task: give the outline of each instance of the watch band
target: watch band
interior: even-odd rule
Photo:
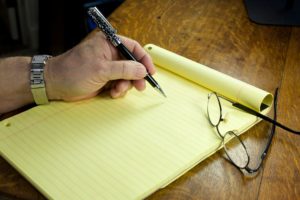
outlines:
[[[44,77],[44,69],[46,62],[51,56],[47,55],[34,55],[31,62],[31,75],[30,79],[31,83],[31,90],[34,100],[37,105],[46,104],[48,104],[49,103],[48,98],[46,93]]]

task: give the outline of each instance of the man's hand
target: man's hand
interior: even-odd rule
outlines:
[[[140,63],[132,61],[124,60],[117,50],[105,37],[102,32],[98,31],[76,46],[72,49],[58,56],[49,59],[45,68],[45,78],[47,95],[50,100],[57,100],[74,101],[89,98],[95,96],[104,89],[110,89],[110,95],[114,98],[124,96],[129,89],[133,86],[138,90],[142,91],[145,87],[145,80],[143,79],[146,75],[146,69],[151,75],[156,71],[150,57],[139,44],[135,41],[124,37],[120,37],[125,46],[131,51]]]

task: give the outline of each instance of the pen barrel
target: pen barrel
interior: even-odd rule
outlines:
[[[139,62],[137,60],[133,55],[126,47],[124,44],[120,43],[117,47],[117,48],[126,59],[135,61]]]
[[[147,74],[144,78],[151,86],[155,88],[156,86],[157,88],[158,84],[154,78],[148,73]]]

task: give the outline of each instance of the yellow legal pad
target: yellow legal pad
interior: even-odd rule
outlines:
[[[111,99],[105,95],[101,95],[93,99],[74,103],[52,102],[48,105],[39,106],[0,122],[0,154],[41,192],[49,199],[142,199],[171,182],[216,151],[220,148],[221,140],[209,123],[206,115],[207,97],[211,90],[215,90],[221,94],[255,109],[260,110],[262,104],[271,105],[273,96],[266,92],[156,46],[151,44],[145,47],[158,67],[158,71],[155,77],[166,93],[168,97],[164,98],[148,85],[147,89],[143,92],[131,91],[125,98],[117,99]],[[226,119],[225,130],[237,130],[242,133],[258,122],[257,118],[236,109],[226,102],[222,102]]]

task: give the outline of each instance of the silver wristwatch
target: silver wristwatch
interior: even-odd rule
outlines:
[[[46,64],[46,61],[52,56],[46,55],[34,55],[31,62],[31,75],[30,79],[31,83],[31,92],[32,92],[35,103],[39,105],[43,104],[47,104],[49,103],[48,98],[46,93],[44,77],[44,68]]]

